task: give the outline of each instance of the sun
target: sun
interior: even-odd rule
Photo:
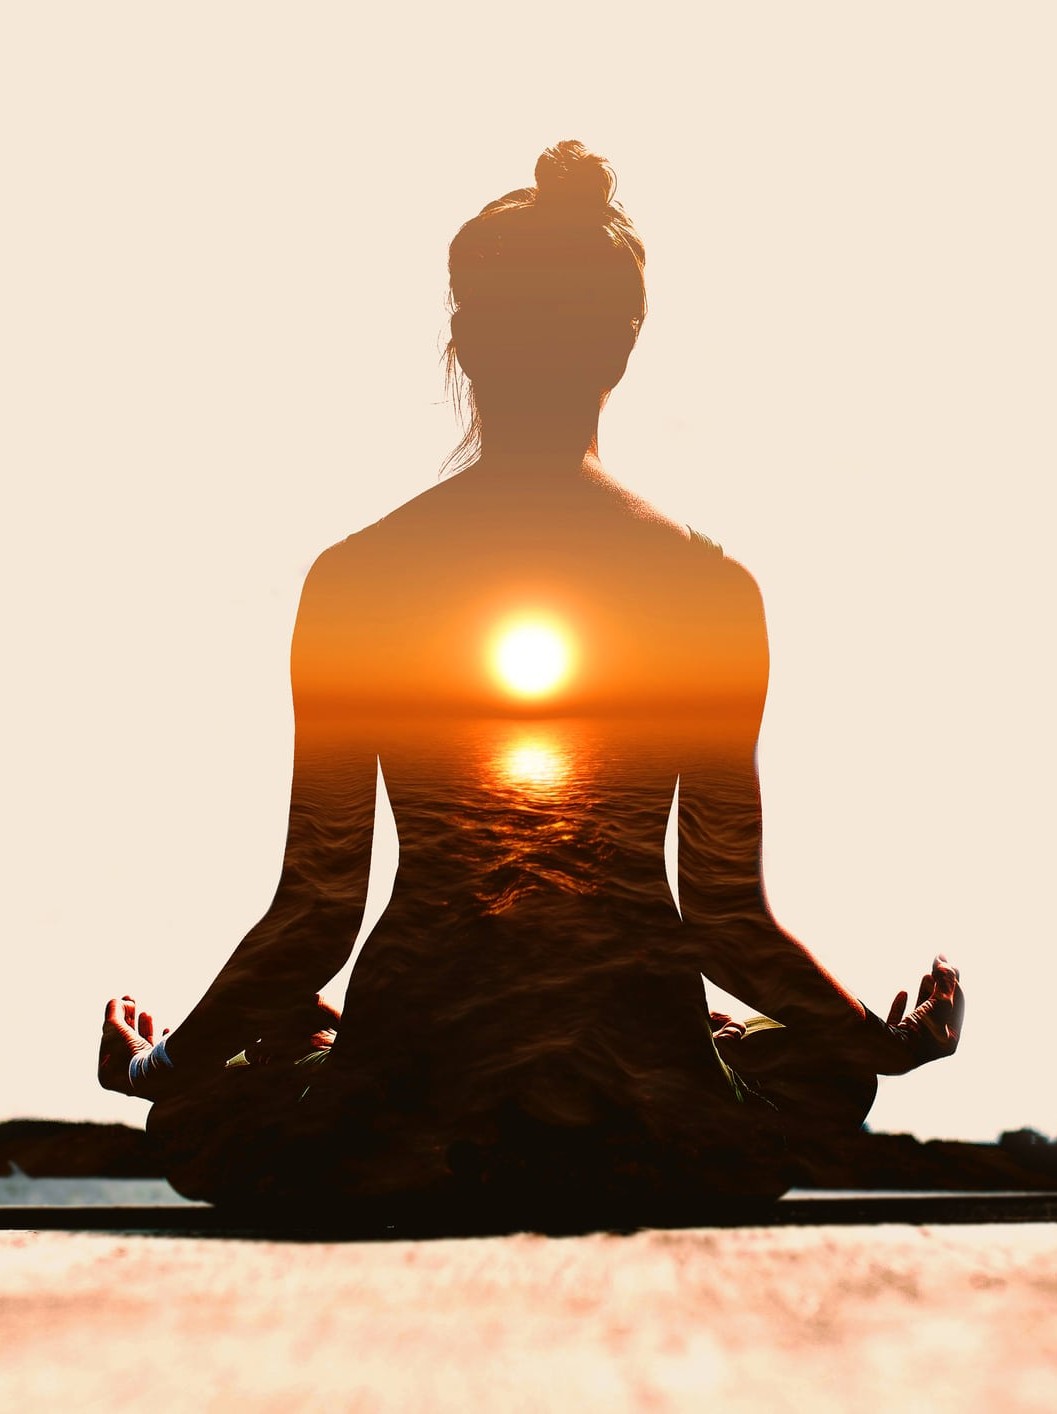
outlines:
[[[526,698],[542,698],[554,692],[566,681],[572,668],[573,648],[569,634],[557,624],[540,616],[530,616],[506,624],[496,637],[493,653],[493,666],[500,683],[513,694]]]

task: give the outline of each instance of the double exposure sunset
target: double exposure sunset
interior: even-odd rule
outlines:
[[[317,562],[302,601],[292,661],[299,735],[373,718],[612,716],[630,714],[651,719],[695,717],[705,730],[733,728],[752,745],[757,727],[768,668],[758,594],[751,580],[721,555],[694,541],[641,543],[634,527],[617,524],[598,547],[580,545],[544,522],[543,507],[529,499],[482,537],[461,520],[456,481],[443,486],[428,527],[409,515],[398,545],[392,542],[394,518],[387,518],[348,544],[335,546]]]
[[[887,1023],[874,1016],[771,917],[761,880],[762,826],[755,748],[767,686],[769,652],[761,598],[753,578],[709,539],[612,481],[598,457],[598,416],[622,375],[646,314],[642,244],[614,197],[607,163],[570,140],[540,156],[534,187],[508,192],[459,229],[449,249],[451,328],[447,369],[468,379],[469,428],[434,487],[319,556],[305,582],[290,652],[295,738],[289,834],[275,899],[171,1038],[127,1059],[129,1084],[163,1090],[184,1056],[201,1069],[205,1106],[234,1058],[247,1070],[281,1055],[304,1072],[264,1077],[257,1119],[262,1149],[241,1143],[238,1111],[215,1193],[353,1194],[530,1207],[608,1191],[618,1207],[635,1194],[685,1203],[702,1193],[774,1197],[786,1184],[787,1138],[859,1126],[876,1092],[876,1078],[949,1054],[957,1043],[956,973],[938,957],[904,1033],[898,1031],[909,994],[900,992]],[[702,979],[746,1003],[765,1024],[749,1030],[710,1010]],[[197,1120],[173,1104],[164,1117],[180,1160],[197,1164]],[[399,846],[395,873],[381,884],[374,845],[387,812]],[[345,992],[340,1014],[319,999],[340,978]],[[118,1021],[129,1010],[114,998],[106,1020],[124,1046]],[[205,1191],[192,1170],[189,1197]]]

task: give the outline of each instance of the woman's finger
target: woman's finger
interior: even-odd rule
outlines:
[[[922,977],[919,988],[915,1005],[915,1009],[923,1004],[932,995],[933,989],[933,977],[930,972]]]
[[[898,1025],[904,1015],[908,999],[908,994],[905,990],[901,990],[895,995],[886,1019],[888,1025]]]
[[[958,979],[955,970],[946,963],[938,959],[932,974],[935,986],[935,994],[938,1000],[952,1004],[958,985]]]
[[[154,1041],[154,1028],[152,1015],[142,1011],[139,1016],[138,1027],[139,1036],[153,1045]]]

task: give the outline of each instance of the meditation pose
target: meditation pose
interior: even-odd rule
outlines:
[[[161,1039],[130,996],[109,1002],[99,1060],[102,1085],[154,1101],[149,1122],[177,1186],[192,1197],[287,1206],[406,1198],[529,1214],[575,1207],[600,1221],[619,1211],[662,1222],[722,1195],[775,1197],[787,1185],[789,1155],[818,1136],[861,1125],[882,1074],[899,1074],[955,1051],[963,1009],[957,971],[940,956],[923,979],[912,1012],[902,991],[882,1021],[772,919],[761,882],[761,806],[754,753],[769,672],[763,609],[754,579],[716,545],[616,484],[598,460],[598,414],[622,376],[646,314],[643,246],[619,203],[609,165],[572,141],[542,154],[533,185],[489,203],[452,240],[450,376],[467,380],[471,424],[446,476],[421,496],[322,554],[305,582],[291,650],[296,742],[288,842],[276,897],[182,1024]],[[392,900],[356,955],[340,1015],[320,995],[350,960],[366,901],[376,797],[391,804],[400,846]],[[713,982],[760,1014],[744,1023],[708,1008]]]

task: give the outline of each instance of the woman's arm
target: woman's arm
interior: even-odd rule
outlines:
[[[730,684],[730,707],[722,733],[705,727],[695,758],[687,762],[680,777],[679,892],[683,926],[693,930],[703,973],[725,990],[796,1032],[823,1053],[880,1073],[898,1073],[954,1050],[961,1018],[961,997],[956,970],[939,958],[912,1014],[904,1019],[897,1001],[886,1022],[872,1015],[799,941],[776,924],[767,903],[762,876],[762,813],[754,750],[767,687],[768,649],[762,602],[754,581],[740,566],[727,561],[719,584],[728,643],[738,645]],[[716,676],[714,664],[701,684],[702,702],[707,702]]]
[[[315,1014],[318,992],[346,963],[362,919],[369,875],[378,765],[366,742],[341,726],[335,715],[349,696],[349,627],[354,611],[344,592],[352,579],[339,571],[350,554],[348,542],[323,554],[310,571],[302,593],[291,650],[291,675],[295,722],[295,749],[289,825],[281,877],[269,910],[240,943],[185,1021],[166,1038],[166,1052],[180,1078],[217,1066],[284,1020],[304,1011],[306,1038],[314,1028],[306,1020]]]

